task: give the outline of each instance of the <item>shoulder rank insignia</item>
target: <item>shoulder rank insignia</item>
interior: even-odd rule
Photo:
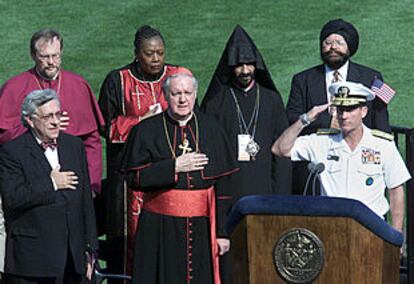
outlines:
[[[373,136],[381,138],[389,141],[393,141],[394,139],[394,138],[393,134],[388,133],[377,129],[373,129],[372,128],[371,133]]]
[[[335,128],[322,128],[318,129],[316,133],[318,134],[316,135],[332,135],[339,134],[340,132],[340,130]]]

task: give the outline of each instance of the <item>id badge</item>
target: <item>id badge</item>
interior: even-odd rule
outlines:
[[[153,114],[158,114],[162,112],[162,108],[160,104],[161,103],[156,103],[152,105],[151,104],[149,108],[151,112],[155,113]]]
[[[246,150],[246,148],[251,139],[251,136],[247,134],[238,134],[238,161],[250,161],[250,156]]]

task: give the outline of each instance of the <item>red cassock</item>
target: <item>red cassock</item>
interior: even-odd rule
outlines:
[[[156,81],[144,81],[140,80],[133,75],[129,69],[121,70],[120,75],[123,96],[122,98],[121,104],[123,115],[118,116],[111,121],[110,136],[111,143],[125,142],[132,127],[140,122],[145,114],[149,111],[151,107],[160,107],[160,112],[166,109],[168,105],[162,93],[162,84],[171,69],[172,68],[167,67],[164,72],[165,74]]]

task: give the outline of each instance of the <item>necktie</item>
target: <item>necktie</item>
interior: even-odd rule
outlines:
[[[45,141],[41,142],[41,145],[45,152],[48,149],[46,148],[51,148],[51,150],[55,150],[57,147],[57,143],[54,141]]]
[[[332,83],[334,83],[340,81],[341,81],[341,76],[339,72],[337,71],[339,70],[335,70],[333,74],[333,78]]]
[[[339,129],[340,128],[339,125],[336,113],[336,109],[333,107],[332,106],[331,113],[332,117],[330,127],[333,128]],[[334,83],[340,81],[341,81],[341,76],[337,69],[335,70],[333,74],[333,78],[332,83]],[[331,96],[331,102],[333,98]]]

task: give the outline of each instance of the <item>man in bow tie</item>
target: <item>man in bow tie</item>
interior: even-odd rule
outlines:
[[[98,246],[94,212],[85,150],[81,139],[59,131],[62,114],[59,98],[54,90],[47,89],[31,92],[23,102],[21,116],[22,124],[30,130],[2,146],[0,153],[0,188],[5,214],[7,237],[6,248],[5,277],[6,283],[81,283],[85,277],[91,279],[96,252]]]

